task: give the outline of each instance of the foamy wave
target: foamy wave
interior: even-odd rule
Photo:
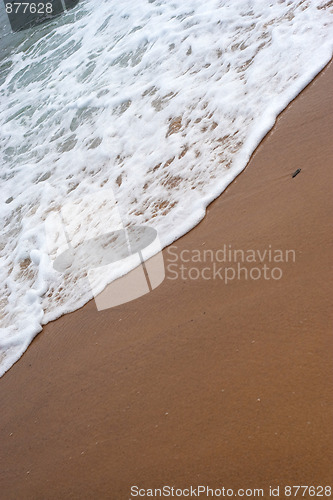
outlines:
[[[80,5],[78,9],[49,24],[27,32],[28,36],[2,60],[0,69],[1,176],[1,202],[0,281],[2,289],[0,304],[0,374],[4,373],[22,354],[43,324],[81,306],[92,297],[84,275],[62,277],[54,271],[46,247],[44,222],[51,210],[57,212],[66,203],[102,189],[112,189],[125,225],[148,223],[157,230],[163,246],[169,244],[197,224],[204,216],[206,207],[244,169],[253,150],[272,126],[278,114],[322,68],[332,58],[332,11],[326,1],[312,1],[206,0],[179,1],[91,0]],[[100,286],[101,290],[113,276],[106,276]],[[88,230],[95,229],[92,216]]]

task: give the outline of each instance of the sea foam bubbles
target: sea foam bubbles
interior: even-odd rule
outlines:
[[[0,238],[0,374],[4,373],[22,354],[43,324],[83,305],[93,295],[83,274],[62,276],[54,270],[48,252],[44,224],[50,213],[59,213],[62,207],[104,189],[112,190],[124,225],[148,224],[157,230],[163,246],[169,244],[196,225],[204,216],[206,207],[245,167],[253,150],[274,123],[277,115],[328,62],[332,53],[332,10],[326,1],[206,0],[179,1],[91,0],[80,3],[76,9],[49,23],[20,34],[17,44],[8,45],[6,36],[0,40],[6,47],[0,65],[1,185]],[[93,202],[86,208],[86,228],[76,228],[76,233],[95,230],[97,208]],[[100,290],[115,276],[101,276]]]

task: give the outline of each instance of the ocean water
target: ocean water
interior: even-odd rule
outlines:
[[[125,226],[147,224],[157,230],[162,246],[166,246],[192,228],[204,217],[206,208],[245,167],[253,150],[273,125],[278,114],[314,77],[332,57],[332,3],[325,0],[298,1],[260,0],[121,0],[84,0],[77,8],[46,24],[20,33],[11,34],[1,1],[0,8],[0,155],[0,376],[17,361],[44,324],[83,305],[93,296],[83,270],[61,274],[53,268],[45,230],[45,221],[68,203],[84,199],[85,225],[74,228],[75,236],[94,234],[100,230],[95,215],[101,207],[95,194],[112,192],[117,206],[117,215],[110,207],[109,224],[115,226],[119,216]],[[100,290],[117,275],[114,271],[100,275]],[[55,241],[58,237],[57,226],[51,224]]]

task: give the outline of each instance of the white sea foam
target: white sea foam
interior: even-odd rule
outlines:
[[[81,3],[76,9],[46,25],[27,31],[16,46],[8,44],[9,36],[0,36],[0,41],[5,49],[0,66],[1,181],[0,302],[0,375],[20,357],[43,324],[81,306],[91,298],[91,291],[83,275],[60,275],[54,271],[47,250],[44,222],[51,211],[58,212],[63,205],[102,189],[112,189],[124,224],[148,223],[157,230],[163,246],[169,244],[197,224],[204,216],[206,207],[244,168],[253,150],[274,123],[277,115],[328,62],[332,53],[332,9],[327,1],[229,0],[145,0],[141,2],[134,0],[92,0]],[[94,215],[99,207],[92,203],[87,209],[93,214],[85,231],[94,231]],[[109,275],[101,277],[100,290],[113,277]]]

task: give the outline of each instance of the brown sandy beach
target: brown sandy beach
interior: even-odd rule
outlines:
[[[0,499],[89,499],[129,500],[131,485],[154,489],[166,485],[184,488],[205,485],[216,488],[263,488],[267,499],[270,486],[303,485],[332,486],[332,409],[333,405],[332,356],[332,277],[330,269],[332,206],[332,133],[333,67],[331,63],[282,113],[275,126],[255,152],[247,168],[209,208],[205,220],[175,243],[179,255],[182,250],[209,249],[215,251],[229,245],[236,249],[295,249],[296,260],[279,264],[283,272],[282,279],[234,280],[226,285],[222,279],[207,280],[167,279],[149,295],[115,308],[98,313],[93,300],[80,310],[47,325],[24,355],[0,381],[1,407],[0,425],[1,437]],[[298,167],[302,171],[294,178],[290,177]],[[167,248],[164,252],[167,265],[170,257]]]

